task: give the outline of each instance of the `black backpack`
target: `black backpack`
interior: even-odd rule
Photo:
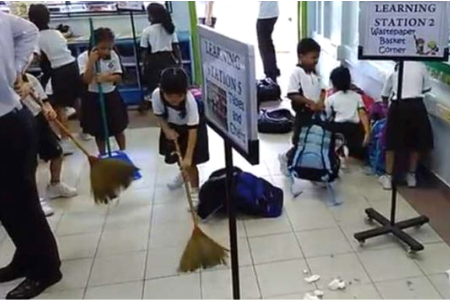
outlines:
[[[261,103],[266,102],[273,101],[277,101],[281,100],[281,88],[276,82],[269,78],[264,79],[260,80],[257,83],[257,95],[258,107]]]
[[[258,130],[260,133],[277,134],[283,134],[291,132],[293,128],[294,118],[291,112],[287,109],[276,109],[270,111],[266,110],[262,110],[258,119]]]

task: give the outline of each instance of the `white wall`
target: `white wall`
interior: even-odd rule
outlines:
[[[338,1],[323,1],[322,5],[315,1],[310,1],[308,5],[308,25],[309,35],[316,39],[321,45],[323,49],[319,66],[319,70],[324,79],[328,83],[329,74],[334,67],[343,63],[349,67],[354,82],[368,94],[375,99],[379,99],[382,87],[387,76],[392,70],[394,62],[359,61],[357,57],[358,21],[358,1],[342,1],[340,6],[335,3]],[[450,145],[450,123],[444,121],[436,115],[436,104],[442,104],[450,108],[450,86],[433,79],[432,86],[432,93],[426,99],[426,104],[429,112],[435,138],[435,149],[428,158],[428,166],[440,179],[450,186],[450,157],[449,153]],[[340,33],[341,39],[336,41],[334,31]],[[336,24],[341,24],[340,29],[336,28]]]

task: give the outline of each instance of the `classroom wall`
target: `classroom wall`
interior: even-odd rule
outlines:
[[[358,7],[355,1],[342,2],[340,19],[341,29],[340,27],[341,37],[340,41],[334,41],[324,36],[331,27],[336,26],[336,16],[331,14],[326,5],[320,6],[314,2],[308,2],[308,35],[316,39],[322,45],[322,51],[319,66],[319,72],[323,77],[325,82],[328,83],[328,78],[330,73],[333,68],[341,64],[346,65],[350,69],[354,82],[368,94],[375,99],[379,100],[384,81],[393,68],[392,62],[358,61],[356,48],[354,42],[357,37],[357,24],[354,19],[357,15]],[[429,112],[435,138],[435,149],[428,157],[426,164],[431,171],[445,183],[450,186],[450,157],[449,153],[450,145],[450,123],[443,121],[441,117],[436,116],[437,105],[441,104],[450,108],[450,86],[444,84],[436,80],[432,80],[432,93],[428,95],[425,101]],[[327,19],[333,19],[333,21],[327,26]],[[318,16],[322,10],[322,17]]]

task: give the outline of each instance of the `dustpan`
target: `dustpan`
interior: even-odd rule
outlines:
[[[101,83],[98,83],[99,99],[103,129],[105,135],[105,139],[107,151],[107,155],[99,155],[98,157],[101,159],[107,158],[111,159],[117,159],[125,162],[136,167],[136,169],[133,175],[133,180],[139,180],[142,176],[139,170],[126,153],[122,151],[112,151],[109,136],[108,126],[107,122],[105,101],[104,96],[102,85]],[[95,44],[94,35],[94,30],[92,18],[89,19],[90,24],[91,38],[91,44],[93,45]],[[100,73],[101,69],[100,65],[97,61],[95,65],[96,73]]]

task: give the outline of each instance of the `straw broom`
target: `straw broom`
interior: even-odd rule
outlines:
[[[190,184],[186,179],[188,176],[186,171],[182,167],[182,159],[180,149],[178,142],[175,141],[176,153],[178,157],[179,165],[181,170],[188,202],[194,225],[192,235],[185,249],[180,262],[178,270],[181,272],[193,272],[200,268],[205,269],[214,267],[218,265],[226,265],[226,259],[228,256],[228,250],[217,243],[205,234],[200,228],[198,218],[196,215],[190,191]]]
[[[119,193],[129,187],[133,179],[133,174],[137,169],[136,167],[121,160],[110,158],[105,158],[101,159],[95,156],[89,154],[85,147],[79,143],[64,125],[59,120],[55,119],[53,121],[57,126],[87,157],[90,165],[90,177],[91,187],[94,198],[95,204],[107,204],[117,197]],[[43,109],[43,103],[32,91],[30,94],[31,98]]]

